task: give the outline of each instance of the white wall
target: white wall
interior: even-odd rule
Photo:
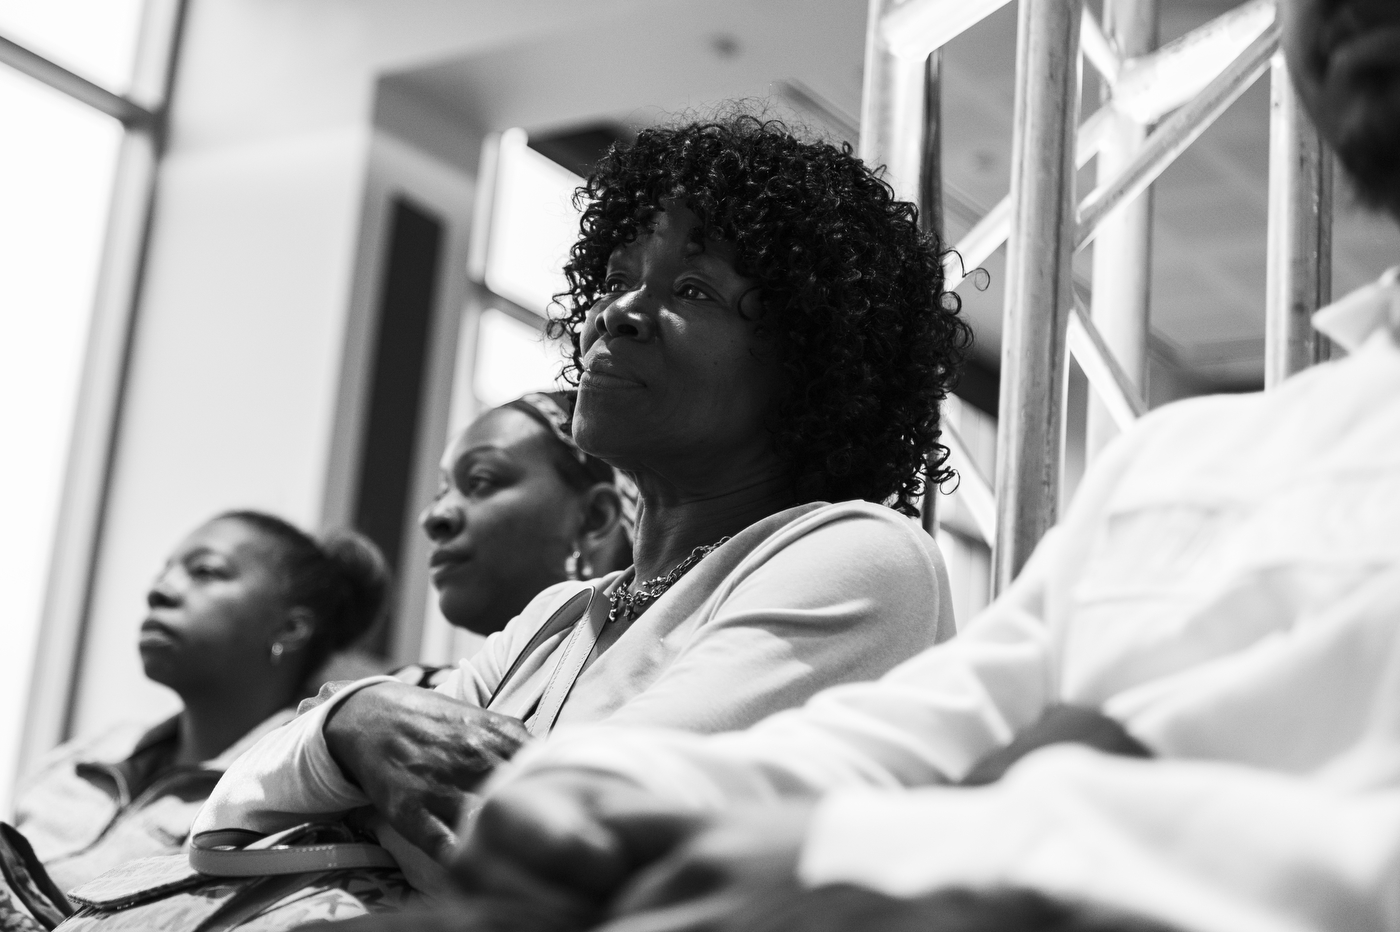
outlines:
[[[136,338],[77,699],[76,732],[99,728],[116,719],[153,717],[175,706],[171,695],[143,679],[134,645],[147,585],[169,550],[187,531],[216,512],[236,506],[272,510],[305,526],[319,523],[369,137],[369,128],[346,127],[228,146],[174,153],[164,162],[159,183],[155,229]]]

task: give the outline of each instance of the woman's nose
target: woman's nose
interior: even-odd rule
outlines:
[[[646,288],[622,293],[599,313],[594,324],[600,334],[646,342],[652,339],[656,330],[653,303]]]
[[[148,592],[146,600],[149,608],[174,607],[180,603],[179,591],[171,584],[169,572],[163,572],[154,582]]]
[[[420,525],[430,540],[436,543],[449,540],[461,532],[464,524],[464,519],[460,508],[444,501],[435,501],[427,506],[420,515]]]

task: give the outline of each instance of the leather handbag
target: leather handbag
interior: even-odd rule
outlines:
[[[0,932],[43,932],[54,928],[72,913],[72,907],[61,891],[54,885],[28,842],[20,832],[6,823],[0,823]]]
[[[241,830],[203,832],[192,838],[188,854],[139,859],[76,888],[67,894],[77,911],[56,927],[62,932],[122,932],[153,929],[187,932],[280,932],[309,922],[344,918],[399,909],[415,892],[396,859],[373,835],[348,820],[308,822],[268,836]],[[536,737],[549,734],[601,631],[600,613],[590,612],[597,590],[591,586],[572,597],[551,616],[511,664],[487,703],[488,709],[525,661],[551,638],[571,628],[541,699],[525,727]]]

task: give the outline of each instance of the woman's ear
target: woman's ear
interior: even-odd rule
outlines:
[[[273,633],[273,643],[282,645],[278,653],[299,651],[305,648],[315,632],[315,618],[312,612],[304,607],[298,606],[290,609],[279,626]]]
[[[622,517],[622,500],[616,488],[608,483],[597,483],[585,492],[582,503],[583,520],[579,530],[580,545],[593,549],[610,540],[617,529]]]
[[[584,495],[582,502],[582,522],[578,530],[577,545],[581,558],[580,572],[585,579],[623,568],[631,562],[631,545],[623,526],[623,502],[618,490],[610,483],[600,483],[591,487]]]

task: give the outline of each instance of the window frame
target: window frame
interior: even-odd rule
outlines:
[[[39,756],[71,736],[80,666],[125,389],[129,378],[135,319],[147,258],[155,196],[155,181],[165,147],[169,112],[188,0],[145,0],[138,49],[128,90],[119,95],[0,33],[0,66],[14,70],[122,123],[122,129],[83,362],[46,581],[15,776],[27,773]]]

